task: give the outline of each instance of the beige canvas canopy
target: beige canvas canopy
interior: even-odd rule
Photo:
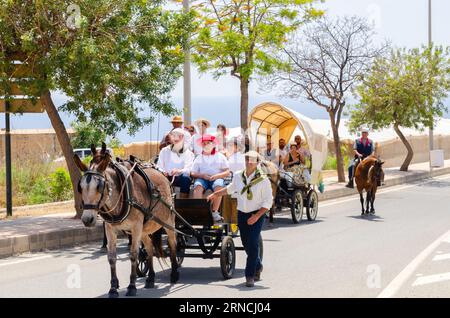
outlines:
[[[256,145],[260,145],[266,142],[267,138],[271,138],[276,146],[279,139],[282,138],[289,142],[293,136],[298,134],[302,135],[312,156],[311,183],[318,184],[320,180],[322,168],[327,158],[327,137],[320,132],[319,126],[315,124],[313,120],[293,110],[276,103],[270,102],[266,102],[255,107],[249,116],[250,141]]]

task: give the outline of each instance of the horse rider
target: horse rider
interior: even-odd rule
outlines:
[[[259,256],[259,240],[266,213],[272,206],[273,197],[271,183],[267,176],[263,173],[259,167],[261,158],[256,151],[250,151],[245,154],[245,169],[235,174],[233,177],[232,183],[225,188],[215,192],[208,196],[208,201],[212,201],[221,196],[229,194],[236,194],[237,198],[238,222],[242,243],[247,255],[247,259],[245,271],[246,283],[246,287],[254,287],[254,282],[260,280],[263,268],[261,260]]]
[[[361,128],[361,137],[358,139],[356,139],[353,148],[355,157],[350,163],[348,168],[349,178],[349,183],[345,186],[349,188],[354,188],[354,181],[353,179],[356,168],[359,163],[366,158],[374,154],[374,144],[372,140],[368,138],[369,132],[368,128]]]

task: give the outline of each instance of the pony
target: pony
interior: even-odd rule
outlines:
[[[113,162],[104,142],[100,151],[97,150],[93,144],[91,148],[93,158],[88,166],[82,162],[78,156],[73,156],[77,167],[84,173],[78,184],[78,190],[82,198],[82,213],[81,220],[86,227],[91,227],[95,226],[98,214],[105,220],[105,228],[107,240],[107,253],[111,274],[110,289],[108,293],[110,298],[118,297],[119,282],[116,273],[116,267],[117,253],[116,249],[117,235],[121,230],[131,235],[130,257],[131,265],[130,283],[127,288],[126,296],[136,296],[137,261],[140,244],[143,243],[147,252],[148,276],[145,283],[145,288],[154,288],[155,274],[153,267],[153,256],[155,251],[160,255],[164,255],[162,245],[161,235],[163,226],[166,231],[170,250],[171,272],[170,279],[171,283],[175,283],[179,280],[178,263],[176,257],[176,249],[175,216],[172,210],[173,200],[170,184],[163,174],[152,166],[146,167],[132,161],[126,162]]]
[[[381,183],[384,179],[384,173],[382,167],[385,162],[383,162],[378,158],[371,156],[366,158],[361,162],[357,166],[355,174],[355,179],[358,191],[360,195],[360,199],[362,210],[361,215],[368,214],[375,214],[374,204],[377,187],[381,185]],[[364,202],[363,191],[365,190],[367,194],[366,199],[366,209],[364,209]],[[369,211],[369,209],[369,203],[371,207]]]

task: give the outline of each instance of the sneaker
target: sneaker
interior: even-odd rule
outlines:
[[[255,283],[254,285],[254,279],[252,278],[246,278],[246,282],[245,286],[248,287],[254,287]]]
[[[216,212],[212,212],[212,214],[214,222],[222,222],[223,219],[218,211],[214,211]]]

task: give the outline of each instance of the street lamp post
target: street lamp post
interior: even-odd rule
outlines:
[[[430,50],[432,46],[432,0],[428,0],[428,43]],[[430,161],[430,170],[432,170],[431,153],[434,149],[434,129],[433,124],[432,124],[429,129],[429,141]],[[431,98],[430,101],[432,103]],[[430,107],[432,106],[431,104]]]
[[[191,79],[190,56],[190,52],[189,37],[186,41],[184,49],[185,61],[184,59],[183,86],[183,103],[184,121],[185,125],[191,125]],[[183,0],[183,9],[185,13],[189,12],[189,0]]]

